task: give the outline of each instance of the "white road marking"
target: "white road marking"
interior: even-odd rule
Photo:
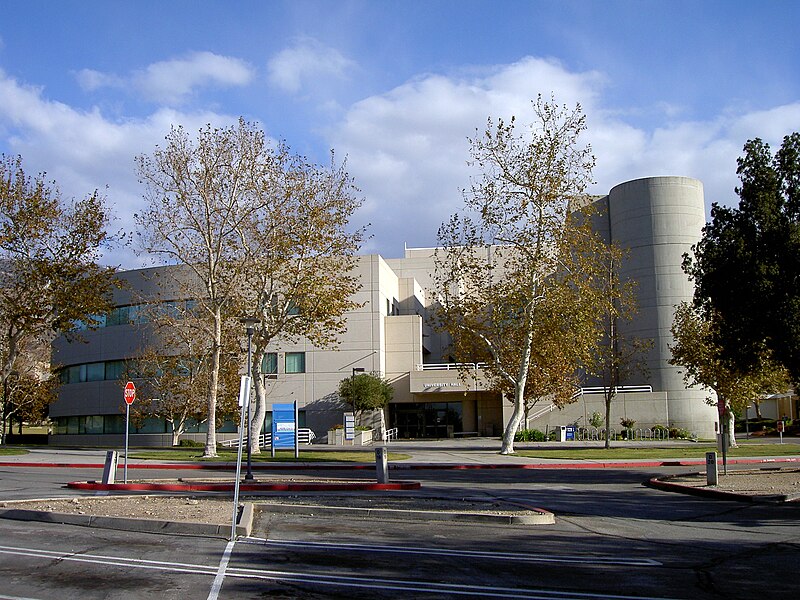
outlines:
[[[226,564],[224,575],[229,578],[289,582],[322,586],[331,586],[370,589],[379,589],[391,592],[417,592],[450,596],[464,596],[526,600],[657,600],[648,596],[635,596],[582,592],[570,592],[542,589],[534,589],[431,582],[408,580],[375,578],[368,576],[359,577],[330,575],[296,571],[280,571],[263,569],[233,568]],[[219,566],[186,563],[154,561],[118,556],[67,553],[47,550],[6,546],[0,546],[0,554],[5,554],[65,561],[113,566],[129,570],[133,568],[211,576],[218,576],[222,567],[222,561]]]
[[[220,561],[218,569],[207,600],[217,600],[221,587],[224,581],[226,570],[235,544],[235,540],[231,540],[227,544]]]
[[[663,563],[651,558],[631,558],[615,556],[546,554],[460,550],[435,548],[414,548],[401,546],[379,545],[366,545],[339,543],[331,543],[285,540],[276,540],[250,537],[239,540],[243,543],[258,543],[267,545],[294,548],[324,549],[373,553],[388,553],[456,557],[480,558],[492,560],[506,560],[522,562],[551,563],[565,563],[570,564],[611,566],[609,565],[650,567],[662,566]]]

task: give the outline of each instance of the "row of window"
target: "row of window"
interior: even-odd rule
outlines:
[[[69,366],[64,368],[59,371],[60,383],[65,384],[80,383],[94,381],[115,380],[119,380],[125,377],[126,369],[126,361],[120,360],[89,363]]]
[[[119,325],[134,324],[146,324],[155,307],[170,317],[178,318],[187,311],[193,311],[198,304],[194,299],[185,301],[169,301],[156,304],[139,304],[115,307],[107,313],[102,315],[92,315],[91,319],[94,327],[100,328]],[[88,323],[79,320],[75,325],[76,330],[88,330]]]
[[[59,417],[54,418],[53,433],[61,435],[86,434],[125,434],[125,416],[121,415],[98,415]],[[131,421],[129,425],[129,432],[140,434],[161,434],[172,433],[172,425],[164,419],[156,418],[149,418],[137,425]],[[208,424],[191,421],[185,429],[185,433],[206,433]],[[217,429],[217,433],[234,433],[238,431],[236,422],[232,419],[225,419],[221,427]],[[272,424],[272,412],[268,411],[265,418],[263,432],[271,432]],[[306,427],[306,411],[300,410],[298,414],[298,427]]]
[[[67,384],[109,380],[119,380],[133,375],[135,361],[114,360],[112,361],[96,362],[69,366],[62,369],[59,374],[61,384]],[[306,369],[305,352],[287,352],[284,356],[284,373],[290,374],[305,373]],[[269,377],[277,375],[278,371],[278,353],[269,353],[263,358],[261,371]]]

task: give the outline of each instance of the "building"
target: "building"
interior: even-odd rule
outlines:
[[[319,349],[306,342],[279,347],[271,358],[278,372],[268,381],[272,403],[298,402],[301,426],[309,427],[321,438],[331,426],[343,423],[343,410],[337,392],[339,382],[359,369],[380,374],[390,381],[396,392],[385,416],[388,427],[398,427],[399,438],[444,437],[463,434],[500,435],[512,412],[512,404],[484,387],[477,365],[475,381],[462,382],[455,367],[446,361],[446,345],[426,320],[434,249],[406,249],[403,258],[389,259],[376,255],[360,256],[356,270],[363,286],[354,299],[363,306],[347,314],[347,327],[336,350]],[[621,275],[638,280],[639,312],[632,322],[621,324],[626,334],[655,340],[647,359],[649,375],[625,385],[650,386],[651,390],[619,394],[612,407],[612,424],[623,417],[635,420],[638,426],[664,425],[688,430],[701,437],[714,437],[717,410],[703,402],[709,392],[685,388],[679,369],[669,366],[672,316],[675,304],[692,299],[693,287],[681,269],[682,256],[699,240],[706,216],[701,182],[683,177],[654,177],[622,183],[596,201],[606,210],[595,226],[604,237],[630,250]],[[125,359],[134,357],[148,341],[147,325],[140,322],[135,298],[159,288],[162,298],[169,298],[169,291],[159,287],[158,268],[122,272],[120,276],[129,286],[115,293],[116,307],[97,331],[85,331],[83,343],[71,343],[62,337],[53,343],[53,362],[63,367],[60,396],[49,412],[54,422],[53,445],[111,445],[119,442],[124,431],[124,410],[121,375]],[[593,412],[602,412],[602,395],[586,392],[564,410],[538,404],[528,417],[528,426],[543,430],[568,423],[586,423]],[[139,445],[168,445],[170,436],[165,423],[154,421],[132,430],[132,442]],[[236,425],[230,422],[220,432],[220,438],[233,437]],[[201,426],[188,435],[203,438]]]

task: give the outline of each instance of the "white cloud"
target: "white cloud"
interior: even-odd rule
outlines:
[[[154,63],[125,77],[100,72],[90,69],[83,69],[76,74],[78,82],[85,89],[90,91],[103,87],[127,88],[131,87],[148,99],[158,102],[173,105],[179,104],[199,87],[223,87],[246,86],[254,78],[254,71],[247,63],[237,58],[221,56],[210,52],[192,52],[181,58]]]
[[[333,48],[327,47],[312,38],[302,38],[291,47],[281,51],[271,58],[268,63],[268,75],[271,83],[283,90],[292,93],[297,93],[317,79],[324,78],[344,79],[349,71],[355,67],[355,63]]]
[[[142,207],[142,189],[136,178],[134,160],[135,155],[151,152],[156,145],[161,144],[172,125],[181,124],[190,132],[197,131],[206,124],[225,125],[236,123],[236,117],[209,112],[183,113],[164,108],[143,119],[130,119],[118,122],[109,121],[98,110],[80,111],[61,103],[44,98],[40,88],[22,85],[0,71],[0,128],[10,151],[23,157],[26,171],[30,173],[47,171],[47,177],[57,182],[65,197],[82,197],[96,189],[104,192],[116,217],[112,230],[133,231],[133,214]],[[111,264],[121,263],[128,268],[144,264],[144,259],[135,257],[132,248],[122,248],[108,254],[105,259]]]
[[[602,79],[597,73],[570,73],[554,60],[527,58],[514,64],[495,67],[476,74],[458,77],[428,75],[402,85],[382,95],[364,99],[351,107],[344,120],[330,132],[331,145],[348,156],[348,166],[366,197],[365,218],[371,222],[374,236],[368,249],[392,256],[400,255],[405,242],[412,246],[434,246],[439,225],[462,206],[462,189],[469,185],[470,170],[467,165],[469,145],[467,139],[483,129],[489,116],[506,118],[516,114],[524,124],[532,120],[531,101],[540,93],[548,97],[552,91],[559,103],[572,104],[581,99],[585,109],[594,105]]]
[[[588,119],[587,139],[598,159],[592,193],[606,193],[615,185],[634,178],[663,175],[685,175],[703,180],[707,202],[735,203],[736,161],[747,139],[759,136],[776,148],[785,134],[800,130],[800,102],[758,111],[724,109],[707,121],[680,121],[680,111],[672,112],[672,120],[653,127],[631,124],[619,107],[604,104],[604,76],[595,72],[573,72],[555,60],[526,58],[515,63],[462,72],[456,75],[432,74],[420,76],[382,94],[368,97],[346,108],[341,119],[327,129],[328,141],[340,157],[348,156],[348,168],[367,199],[359,218],[372,222],[374,237],[367,249],[390,257],[401,255],[404,241],[413,246],[434,246],[439,225],[462,206],[461,190],[469,185],[468,138],[484,128],[487,117],[517,116],[522,124],[534,119],[529,102],[541,93],[569,106],[580,100]],[[181,124],[192,133],[208,123],[223,125],[235,123],[235,116],[208,111],[192,113],[164,108],[142,118],[107,119],[98,109],[80,110],[45,97],[42,88],[21,84],[0,70],[0,137],[5,148],[24,157],[27,171],[46,170],[68,196],[80,196],[108,185],[107,195],[118,217],[117,227],[133,230],[132,214],[142,205],[142,189],[136,180],[133,157],[153,151],[173,124]],[[198,67],[169,89],[174,93],[206,83],[216,61],[187,61]],[[147,72],[155,91],[177,63],[168,60]],[[118,85],[113,76],[85,71],[81,76],[87,86]],[[130,267],[142,264],[128,249],[109,256],[109,261]],[[639,123],[649,107],[633,107]],[[247,70],[227,81],[247,81]],[[296,147],[309,141],[288,140]]]
[[[597,182],[589,192],[605,194],[615,185],[635,178],[666,175],[684,175],[702,180],[707,203],[735,204],[736,162],[745,141],[758,135],[776,147],[784,134],[800,129],[800,104],[791,104],[760,112],[731,114],[723,110],[720,115],[709,121],[675,121],[650,130],[627,123],[618,107],[603,105],[604,76],[595,72],[572,72],[555,60],[527,58],[510,65],[500,65],[469,76],[425,75],[378,96],[369,97],[351,106],[343,120],[328,132],[331,145],[348,156],[348,166],[365,195],[364,219],[371,221],[374,237],[368,249],[390,256],[400,256],[403,246],[434,246],[439,225],[463,207],[461,190],[469,185],[468,146],[466,138],[485,126],[487,116],[507,118],[515,114],[523,125],[534,119],[530,103],[539,93],[548,98],[552,91],[557,102],[571,106],[580,101],[587,118],[588,128],[583,140],[591,144],[598,161],[594,173]],[[681,109],[661,104],[675,118],[681,114]]]

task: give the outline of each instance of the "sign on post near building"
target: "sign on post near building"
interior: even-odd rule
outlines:
[[[295,448],[295,458],[299,457],[299,450],[297,432],[297,402],[288,404],[273,404],[272,411],[272,441],[271,445],[272,449],[272,456],[275,457],[275,450],[279,448]]]

